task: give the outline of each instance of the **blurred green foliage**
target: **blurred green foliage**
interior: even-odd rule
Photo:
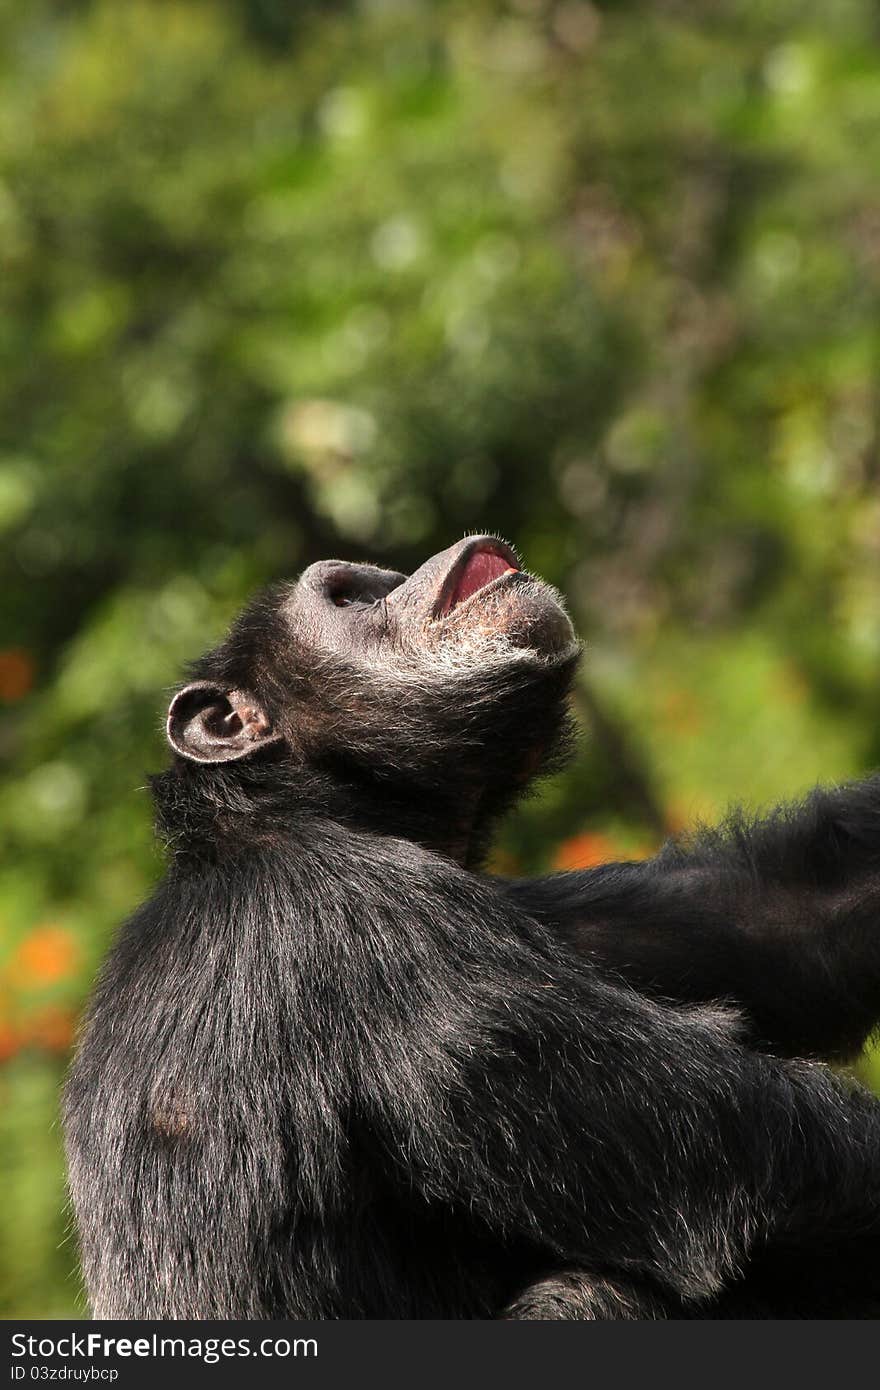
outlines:
[[[497,862],[530,869],[650,850],[667,829],[720,813],[731,798],[761,804],[880,763],[877,698],[880,657],[880,183],[880,14],[873,0],[510,0],[374,0],[352,3],[0,0],[0,511],[3,624],[0,655],[3,868],[0,892],[0,1306],[5,1315],[72,1316],[81,1307],[65,1218],[55,1108],[73,1018],[112,929],[161,871],[142,781],[164,756],[158,731],[163,691],[257,584],[333,554],[410,567],[469,528],[499,530],[567,594],[589,647],[580,701],[590,736],[576,766],[527,805],[508,829]]]

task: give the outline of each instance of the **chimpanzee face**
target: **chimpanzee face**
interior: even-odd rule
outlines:
[[[465,741],[493,743],[510,736],[511,723],[525,719],[524,691],[535,690],[554,673],[572,666],[579,646],[556,591],[523,570],[514,551],[498,538],[469,537],[429,560],[411,575],[332,560],[312,565],[296,581],[260,598],[243,614],[225,642],[195,668],[203,678],[187,686],[173,700],[167,726],[171,747],[188,760],[212,764],[236,760],[268,743],[286,742],[293,753],[312,759],[328,751],[380,765],[417,767],[429,753],[435,765],[444,749],[452,759]]]
[[[571,650],[575,635],[555,590],[524,572],[514,551],[499,539],[483,536],[467,538],[430,559],[410,576],[369,566],[328,560],[309,567],[292,589],[287,612],[290,623],[313,643],[316,652],[333,650],[346,659],[377,666],[385,676],[390,670],[415,665],[423,672],[430,665],[458,666],[527,655],[540,666]]]

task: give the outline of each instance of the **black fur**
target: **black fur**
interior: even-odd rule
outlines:
[[[880,1016],[880,776],[836,789],[817,789],[804,802],[781,808],[762,821],[734,812],[719,829],[703,831],[690,841],[669,842],[657,858],[505,885],[518,907],[546,922],[599,965],[613,969],[638,988],[657,997],[687,1002],[726,997],[741,1007],[751,1044],[781,1055],[845,1059],[860,1051]]]
[[[555,762],[568,739],[565,700],[578,650],[554,594],[516,569],[512,551],[488,538],[474,538],[435,558],[410,578],[332,562],[257,600],[172,704],[168,725],[175,761],[153,784],[159,822],[171,850],[167,878],[122,930],[93,996],[64,1100],[70,1179],[93,1315],[129,1318],[627,1318],[875,1315],[880,1309],[880,1105],[818,1064],[767,1053],[836,1051],[861,1039],[879,1012],[880,956],[869,922],[880,788],[873,784],[813,800],[804,811],[664,853],[656,862],[517,884],[484,877],[478,866],[494,822],[534,774]],[[734,998],[744,1016],[709,1002]]]

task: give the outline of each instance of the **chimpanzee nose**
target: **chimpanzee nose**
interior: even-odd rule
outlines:
[[[339,606],[352,602],[374,602],[385,597],[404,582],[407,576],[399,572],[342,561],[331,560],[314,563],[301,576],[300,582]]]

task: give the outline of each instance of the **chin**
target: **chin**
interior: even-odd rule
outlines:
[[[442,625],[442,645],[451,654],[456,651],[461,657],[482,653],[497,660],[530,657],[538,664],[545,665],[568,661],[578,655],[581,647],[558,593],[551,586],[520,571],[483,596],[478,594],[464,609],[451,615]]]

